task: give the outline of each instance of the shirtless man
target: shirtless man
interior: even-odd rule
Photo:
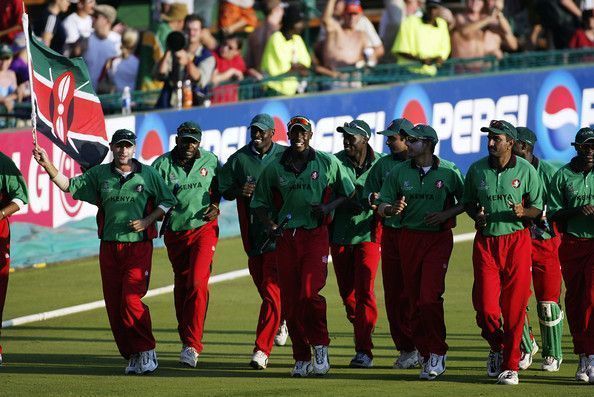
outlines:
[[[333,16],[336,0],[329,0],[326,5],[323,16],[322,24],[327,33],[326,37],[323,42],[323,63],[326,67],[334,70],[346,66],[354,66],[359,62],[364,60],[364,50],[367,45],[367,40],[364,32],[356,30],[355,28],[363,10],[360,4],[352,3],[347,3],[342,14],[341,21],[337,21]]]
[[[503,7],[503,0],[496,1],[492,6],[486,6],[486,0],[466,0],[467,7],[465,11],[456,15],[456,24],[451,36],[452,38],[452,57],[457,58],[466,58],[483,57],[489,55],[493,55],[499,59],[503,58],[503,52],[502,48],[512,51],[516,50],[518,46],[518,42],[513,33],[509,23],[504,16],[502,11]],[[481,66],[473,64],[468,66],[472,67]]]

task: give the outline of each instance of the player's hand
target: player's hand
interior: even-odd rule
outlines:
[[[589,204],[582,206],[580,210],[582,215],[590,217],[594,217],[594,206]]]
[[[398,215],[402,213],[405,209],[407,205],[406,201],[405,200],[405,196],[402,196],[392,207],[390,212],[394,215]]]
[[[207,209],[203,216],[203,220],[209,222],[210,222],[217,218],[220,213],[220,211],[218,205],[214,204],[210,204]]]
[[[311,214],[315,217],[319,219],[321,219],[329,213],[329,210],[327,206],[323,204],[318,204],[316,205],[312,205],[311,210]]]
[[[478,230],[483,229],[487,224],[487,215],[485,212],[484,207],[481,206],[475,217],[475,228]]]
[[[430,226],[437,226],[443,223],[448,219],[447,215],[443,212],[432,212],[434,213],[429,213],[425,216],[424,220],[427,225]]]
[[[376,201],[379,197],[379,193],[373,192],[368,196],[368,202],[372,210],[376,211],[378,206],[375,203]]]
[[[34,159],[35,159],[38,164],[45,168],[49,166],[51,164],[47,153],[46,150],[41,147],[37,145],[36,145],[32,151]]]
[[[241,195],[245,197],[251,197],[255,189],[256,185],[254,182],[247,182],[242,186],[241,191]]]
[[[143,219],[132,220],[129,222],[129,226],[133,232],[141,232],[143,231],[150,226],[150,222],[143,218]]]
[[[508,204],[509,206],[512,210],[514,214],[517,218],[523,218],[525,215],[525,211],[523,206],[521,203],[517,204],[512,203],[514,202],[508,201]]]

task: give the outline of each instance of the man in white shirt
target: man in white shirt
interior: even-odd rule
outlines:
[[[80,38],[87,38],[93,33],[93,21],[92,16],[96,2],[95,0],[79,0],[77,3],[77,10],[64,19],[63,25],[66,31],[66,55],[69,55],[70,49]]]

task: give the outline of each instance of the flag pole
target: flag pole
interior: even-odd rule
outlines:
[[[32,133],[33,143],[36,148],[38,144],[37,139],[36,117],[37,111],[37,103],[33,86],[34,82],[32,64],[32,58],[30,48],[30,34],[28,14],[26,12],[24,1],[23,2],[23,13],[22,18],[23,30],[25,35],[26,41],[26,46],[28,58],[28,64],[29,78],[31,97],[31,113]]]

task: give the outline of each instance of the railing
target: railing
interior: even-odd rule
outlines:
[[[266,89],[268,83],[281,82],[286,79],[299,80],[301,89],[298,93],[313,93],[339,89],[353,89],[380,84],[403,83],[414,80],[426,80],[434,77],[412,73],[405,65],[391,64],[380,64],[372,67],[365,66],[361,68],[350,67],[341,69],[341,75],[338,79],[311,73],[307,76],[298,76],[291,74],[265,78],[259,81],[251,79],[223,84],[211,91],[209,99],[213,102],[231,102],[254,99],[266,96],[277,96],[281,94]],[[556,67],[594,63],[594,49],[581,49],[577,50],[559,50],[510,54],[499,60],[492,56],[482,58],[460,59],[448,59],[438,70],[437,77],[462,77],[472,75],[551,67]],[[160,91],[134,91],[132,95],[132,111],[144,111],[153,109]],[[14,112],[8,113],[0,109],[0,126],[14,126],[16,119],[30,119],[31,103],[16,103]],[[115,114],[121,112],[121,94],[99,95],[105,114]],[[227,98],[216,95],[222,91],[227,94]]]

